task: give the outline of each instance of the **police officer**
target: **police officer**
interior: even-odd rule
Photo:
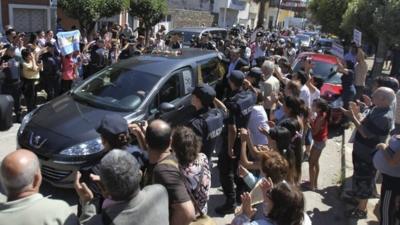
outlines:
[[[242,128],[247,128],[248,123],[251,111],[256,102],[256,94],[252,91],[243,89],[245,75],[240,70],[233,70],[228,78],[228,82],[232,92],[230,97],[226,100],[225,104],[229,110],[228,117],[225,123],[227,128],[223,146],[227,148],[220,152],[218,165],[219,167],[221,186],[226,197],[226,201],[224,205],[216,208],[216,212],[223,215],[233,213],[236,205],[236,200],[240,201],[240,195],[245,191],[246,187],[242,179],[238,177],[236,172],[237,170],[240,158],[240,152],[241,140],[238,131]],[[236,191],[235,188],[235,183],[236,185]]]
[[[137,160],[143,169],[148,161],[148,157],[146,153],[142,150],[136,147],[131,145],[131,135],[129,129],[128,123],[121,115],[117,114],[106,114],[102,120],[96,130],[100,135],[103,148],[101,154],[96,160],[93,167],[81,169],[80,172],[82,174],[80,182],[84,182],[93,193],[94,195],[92,202],[95,207],[93,210],[96,210],[97,214],[101,212],[104,199],[101,193],[101,189],[98,185],[98,178],[99,170],[97,165],[106,154],[110,151],[114,149],[119,149],[127,151],[133,155]],[[82,207],[79,202],[78,207],[78,215],[82,214],[81,207]]]
[[[252,87],[259,89],[259,84],[261,80],[263,73],[261,69],[262,68],[257,67],[253,67],[247,75],[246,80],[248,80],[250,83]]]
[[[60,90],[60,69],[61,71],[60,64],[60,59],[58,55],[57,54],[55,47],[52,43],[49,42],[45,44],[47,51],[47,52],[42,55],[40,59],[43,61],[43,72],[42,70],[40,74],[41,76],[41,81],[43,82],[45,90],[47,94],[47,100],[51,100],[56,97]]]
[[[14,46],[8,45],[4,56],[1,58],[0,63],[3,68],[3,72],[5,76],[4,81],[2,85],[2,94],[11,95],[14,100],[14,113],[15,111],[17,121],[20,121],[21,110],[20,109],[20,99],[22,94],[21,91],[21,84],[20,63],[16,56],[15,52],[16,48]]]
[[[196,134],[202,138],[202,152],[207,156],[210,162],[212,153],[216,148],[217,140],[222,132],[224,125],[224,119],[227,109],[224,104],[215,97],[216,93],[214,89],[210,86],[206,84],[202,84],[197,86],[192,93],[191,104],[196,110],[193,117],[189,122],[188,127],[192,128]],[[215,108],[211,108],[214,104]]]

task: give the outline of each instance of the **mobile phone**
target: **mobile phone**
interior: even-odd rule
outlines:
[[[141,127],[145,126],[146,122],[145,120],[138,120],[140,121],[135,121],[131,123],[136,124]]]

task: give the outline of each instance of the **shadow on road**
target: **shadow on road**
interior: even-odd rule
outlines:
[[[331,186],[321,190],[318,190],[316,194],[320,194],[322,197],[322,203],[330,208],[326,210],[319,208],[315,208],[306,212],[310,216],[313,224],[322,224],[326,225],[335,224],[346,224],[346,219],[343,210],[344,205],[340,198],[340,186]]]

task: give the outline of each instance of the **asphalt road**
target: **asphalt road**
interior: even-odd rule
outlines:
[[[306,210],[312,220],[314,225],[328,225],[333,224],[337,225],[346,224],[346,219],[344,215],[344,205],[339,199],[340,189],[339,184],[341,177],[341,156],[342,136],[337,134],[329,140],[327,145],[322,154],[320,161],[320,165],[321,169],[319,183],[321,189],[315,192],[308,191],[304,192],[306,203]],[[214,218],[217,224],[228,224],[232,221],[233,215],[228,215],[224,217],[220,217],[214,213],[214,208],[225,201],[220,189],[217,167],[216,164],[213,169],[213,183],[210,195],[209,208],[209,215]],[[66,200],[76,211],[77,198],[73,190],[55,188],[45,183],[41,186],[41,193],[52,198]],[[16,149],[16,136],[18,125],[16,124],[8,132],[0,132],[0,160],[2,160],[6,154],[10,153]],[[308,180],[308,163],[303,163],[303,179]],[[5,201],[5,196],[0,196],[0,201]]]

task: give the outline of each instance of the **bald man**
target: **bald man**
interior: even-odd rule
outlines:
[[[0,204],[0,225],[4,225],[8,224],[19,225],[33,224],[42,225],[74,225],[79,224],[78,219],[73,213],[69,206],[66,202],[59,200],[54,200],[43,197],[39,192],[42,180],[39,161],[35,154],[27,150],[18,150],[7,155],[4,159],[1,166],[1,179],[7,195],[7,202]]]
[[[144,185],[159,184],[163,185],[168,191],[170,214],[170,225],[187,225],[195,219],[195,209],[180,173],[177,160],[171,150],[171,141],[172,129],[167,123],[161,120],[156,120],[149,124],[145,134],[145,139],[148,147],[149,161],[149,165],[147,166],[143,180]]]
[[[374,106],[362,120],[359,118],[358,113],[359,109],[354,102],[350,102],[350,106],[351,110],[346,110],[342,109],[345,115],[352,119],[356,127],[356,133],[353,146],[353,165],[354,167],[352,191],[354,197],[360,200],[358,205],[351,213],[351,217],[358,219],[366,218],[368,198],[371,198],[373,194],[375,184],[374,180],[376,172],[372,160],[377,144],[381,143],[385,143],[391,130],[394,116],[393,111],[390,107],[395,98],[395,94],[392,89],[385,87],[380,87],[373,92],[372,96],[372,102]]]

